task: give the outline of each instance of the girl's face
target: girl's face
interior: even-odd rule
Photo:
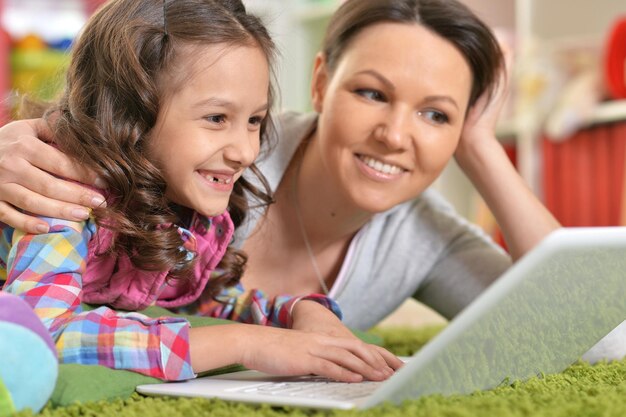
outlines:
[[[330,73],[322,58],[317,57],[312,87],[314,109],[319,113],[317,140],[324,167],[343,195],[358,208],[372,213],[384,211],[400,203],[416,197],[436,179],[453,155],[461,133],[472,83],[471,71],[463,56],[452,44],[425,28],[416,24],[380,23],[365,29],[353,38],[336,64],[334,71]]]
[[[206,216],[213,216],[225,212],[234,184],[246,168],[252,164],[259,152],[261,123],[268,111],[269,68],[266,57],[260,48],[219,44],[206,47],[190,47],[181,54],[174,75],[162,78],[164,89],[170,92],[162,106],[154,132],[148,143],[148,154],[160,169],[167,183],[167,197],[173,202],[192,209]],[[178,79],[177,88],[173,92],[168,84],[173,79]]]

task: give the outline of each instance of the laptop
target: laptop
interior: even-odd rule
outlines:
[[[573,363],[626,318],[626,227],[603,227],[599,228],[563,228],[554,232],[518,261],[458,315],[434,338],[413,356],[388,380],[381,382],[342,383],[311,376],[284,378],[253,371],[243,371],[179,382],[137,386],[137,391],[143,394],[220,398],[225,400],[318,408],[363,409],[385,402],[397,403],[429,394],[466,394],[479,390],[489,389],[542,374],[558,373]]]

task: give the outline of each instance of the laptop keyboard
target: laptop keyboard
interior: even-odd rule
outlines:
[[[297,379],[283,382],[269,382],[239,388],[233,391],[246,393],[277,396],[284,396],[310,398],[342,400],[350,400],[363,397],[368,396],[380,386],[381,382],[368,381],[357,383],[345,383],[333,381],[325,378],[310,376],[305,376]]]

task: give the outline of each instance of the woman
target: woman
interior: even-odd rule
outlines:
[[[274,149],[257,163],[275,194],[276,204],[258,210],[238,229],[236,243],[249,255],[247,270],[240,282],[244,288],[261,288],[269,295],[325,292],[339,302],[347,326],[364,329],[377,323],[411,295],[450,319],[511,265],[559,224],[524,184],[493,133],[502,102],[504,86],[502,54],[492,33],[467,7],[453,0],[347,0],[330,20],[322,51],[316,56],[311,90],[315,115],[283,114],[274,133]],[[33,231],[41,221],[16,211],[13,206],[50,216],[77,218],[88,216],[87,208],[104,201],[91,191],[45,173],[98,185],[93,174],[84,172],[51,147],[35,139],[48,137],[47,128],[39,119],[13,123],[0,130],[0,221]],[[435,192],[428,189],[453,156],[484,198],[501,227],[511,256],[506,255],[474,226],[464,220]],[[224,297],[234,299],[242,294],[234,293]]]

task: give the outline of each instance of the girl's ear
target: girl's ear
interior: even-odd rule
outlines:
[[[320,52],[315,56],[311,87],[311,93],[313,108],[318,113],[322,112],[324,98],[327,85],[329,79],[325,59],[322,53]]]

